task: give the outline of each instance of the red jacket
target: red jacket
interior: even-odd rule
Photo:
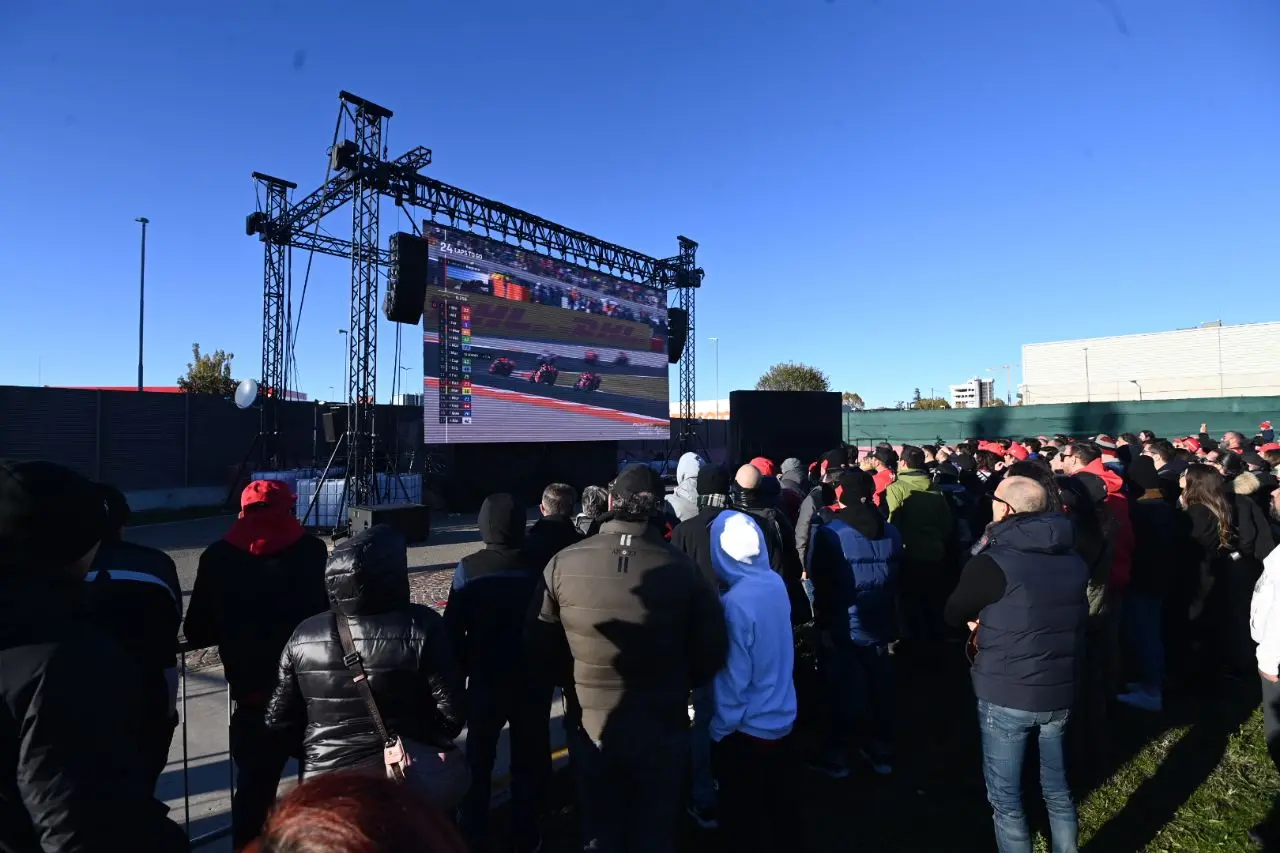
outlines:
[[[1108,586],[1114,593],[1123,593],[1127,587],[1130,579],[1133,553],[1135,542],[1128,498],[1122,493],[1123,481],[1121,476],[1103,464],[1102,459],[1093,461],[1083,469],[1084,473],[1092,474],[1100,478],[1105,485],[1107,493],[1105,504],[1111,511],[1116,523],[1113,564],[1111,569]]]
[[[894,481],[895,475],[893,471],[889,469],[884,469],[873,475],[873,479],[875,486],[873,501],[877,507],[881,504],[883,495],[888,486]]]

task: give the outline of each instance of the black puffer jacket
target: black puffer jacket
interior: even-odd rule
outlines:
[[[440,616],[425,606],[410,604],[406,546],[402,535],[380,524],[351,538],[332,552],[326,571],[326,584],[332,608],[349,619],[356,650],[360,655],[382,718],[391,732],[412,740],[442,746],[452,741],[464,727],[464,685]],[[279,681],[267,710],[267,725],[293,739],[301,729],[305,773],[380,764],[383,747],[346,664],[332,611],[308,618],[298,626],[281,656]]]

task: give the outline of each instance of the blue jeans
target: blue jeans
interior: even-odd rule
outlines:
[[[1027,741],[1033,734],[1038,734],[1041,786],[1049,818],[1053,853],[1077,853],[1078,835],[1077,812],[1068,784],[1064,751],[1064,735],[1070,711],[1029,712],[1000,706],[979,699],[978,706],[984,761],[984,773],[989,802],[993,808],[995,833],[998,853],[1032,853],[1033,847],[1022,803],[1021,776]]]
[[[1162,632],[1162,602],[1160,598],[1131,594],[1126,596],[1122,617],[1128,644],[1134,651],[1140,676],[1139,682],[1145,691],[1157,694],[1161,693],[1165,672],[1165,662]]]
[[[714,688],[711,683],[693,690],[692,695],[694,711],[694,718],[691,730],[691,765],[692,777],[691,796],[694,806],[700,809],[714,809],[717,801],[711,754],[710,722],[715,712]]]

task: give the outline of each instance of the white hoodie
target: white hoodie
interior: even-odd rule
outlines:
[[[1275,677],[1280,671],[1280,547],[1274,549],[1263,562],[1264,570],[1255,587],[1251,603],[1250,625],[1253,640],[1258,644],[1256,653],[1259,671]]]

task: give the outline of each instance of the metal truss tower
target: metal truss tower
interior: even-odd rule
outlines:
[[[673,307],[681,309],[687,318],[687,329],[685,345],[678,363],[679,410],[681,421],[681,431],[679,435],[673,435],[671,439],[681,453],[696,451],[697,433],[695,425],[696,411],[696,353],[695,292],[702,284],[703,271],[696,266],[696,252],[698,243],[680,235],[678,239],[679,255],[661,262],[669,271],[667,289],[676,291],[676,303]]]
[[[353,126],[354,150],[347,148],[346,158],[355,157],[354,163],[346,164],[353,169],[350,318],[348,339],[349,353],[347,444],[347,507],[363,505],[376,501],[375,426],[376,399],[379,242],[379,208],[383,183],[382,167],[384,122],[392,117],[391,111],[344,91],[340,96]]]
[[[293,183],[256,172],[252,176],[265,190],[265,207],[257,215],[264,247],[262,362],[260,384],[263,401],[260,412],[260,455],[263,465],[279,464],[278,420],[277,401],[285,399],[288,381],[285,353],[286,345],[286,294],[290,245],[288,222],[288,193],[298,186]]]

